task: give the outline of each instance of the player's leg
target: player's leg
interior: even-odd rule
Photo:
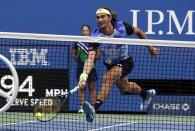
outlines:
[[[86,115],[86,120],[90,122],[94,122],[93,121],[95,117],[95,110],[96,110],[98,109],[108,96],[110,90],[111,84],[115,81],[120,77],[121,67],[115,66],[114,67],[110,69],[107,73],[103,75],[102,82],[102,86],[98,94],[98,97],[96,101],[94,106],[90,104],[86,101],[84,102],[82,106],[83,106],[84,111]],[[95,107],[95,109],[93,108]]]
[[[135,94],[139,94],[142,98],[140,106],[140,110],[144,110],[146,111],[153,97],[155,96],[156,92],[154,89],[148,90],[147,91],[143,89],[137,84],[134,82],[129,82],[127,77],[125,77],[121,78],[122,79],[116,81],[115,83],[116,85],[119,89],[122,95]]]
[[[79,95],[80,105],[82,105],[85,100],[86,88],[87,87],[82,87],[84,88],[80,88],[79,91]],[[82,113],[84,112],[82,108],[82,106],[80,106],[80,110],[77,112]]]
[[[79,98],[80,104],[80,108],[78,112],[79,113],[83,113],[84,112],[82,106],[82,105],[85,100],[86,87],[82,87],[84,88],[80,88],[79,91]],[[83,68],[80,64],[79,66],[78,64],[76,76],[78,82],[80,78],[80,76],[81,72],[82,73]]]
[[[137,83],[133,82],[129,82],[128,78],[126,77],[122,77],[122,78],[114,82],[115,85],[119,88],[120,92],[122,95],[126,95],[131,94],[129,95],[134,94],[141,94],[139,95],[143,98],[141,99],[146,99],[147,95],[147,91],[146,91],[140,87]]]
[[[97,75],[96,68],[93,68],[90,73],[88,79],[88,83],[89,93],[91,104],[94,105],[95,103],[96,97],[95,82],[98,78],[97,79]]]
[[[119,79],[121,75],[122,67],[118,66],[114,66],[103,75],[102,80],[101,88],[98,94],[97,99],[95,103],[95,109],[97,110],[108,97],[110,90],[111,86],[115,81]]]
[[[89,82],[88,83],[89,93],[91,104],[94,105],[95,104],[96,96],[95,83],[95,81],[91,81]]]
[[[128,78],[126,77],[124,76],[126,76],[130,73],[131,73],[132,70],[134,65],[133,61],[131,57],[128,58],[130,59],[125,60],[120,62],[119,64],[122,68],[120,80],[119,78],[115,83],[120,90],[120,91],[122,95],[131,94],[139,94],[141,96],[142,100],[141,99],[140,109],[142,110],[146,110],[152,99],[156,93],[154,89],[150,90],[147,90],[147,91],[141,88],[137,83],[133,82],[129,82]]]
[[[120,79],[114,82],[114,83],[119,89],[122,95],[129,94],[140,94],[142,90],[141,88],[137,83],[133,82],[129,82],[127,77],[124,77]]]
[[[95,83],[96,79],[97,81],[97,76],[96,69],[92,69],[92,70],[89,75],[88,80],[88,86],[90,98],[91,104],[89,102],[85,101],[82,105],[84,111],[86,115],[86,120],[90,122],[94,122],[93,121],[95,117],[95,111],[93,106],[95,102],[96,98]]]

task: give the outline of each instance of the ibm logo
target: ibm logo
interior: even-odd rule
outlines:
[[[11,57],[11,61],[13,65],[41,65],[45,66],[49,65],[48,60],[47,62],[47,57],[48,49],[40,49],[39,51],[36,49],[22,49],[10,48],[9,53],[10,51]]]

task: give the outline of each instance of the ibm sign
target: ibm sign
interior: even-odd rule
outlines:
[[[195,97],[193,96],[156,96],[153,100],[149,107],[148,114],[163,115],[179,115],[194,116],[195,114]]]
[[[61,54],[68,54],[68,46],[64,45],[59,48],[55,44],[51,46],[42,45],[34,46],[29,44],[28,47],[21,45],[16,48],[15,46],[10,44],[10,46],[2,47],[6,51],[0,52],[5,56],[10,59],[13,65],[16,67],[19,78],[19,93],[10,110],[32,110],[34,106],[39,100],[40,98],[48,96],[53,96],[66,94],[69,89],[69,74],[68,59],[67,55],[60,55]],[[0,66],[2,70],[0,76],[0,85],[4,90],[13,88],[13,77],[10,73],[10,70],[5,67],[1,64]],[[63,110],[69,110],[69,101],[68,99],[64,105]],[[0,103],[6,103],[6,100],[0,100]],[[57,60],[59,55],[61,59],[62,60]]]

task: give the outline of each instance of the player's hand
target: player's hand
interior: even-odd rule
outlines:
[[[158,53],[160,50],[160,49],[150,46],[148,48],[152,57],[152,59],[154,55],[157,60]]]
[[[79,85],[78,83],[79,87],[84,88],[86,86],[86,82],[88,78],[88,74],[84,73],[83,72],[80,76]]]
[[[79,81],[79,84],[78,84],[80,88],[85,88],[86,84],[86,81]]]

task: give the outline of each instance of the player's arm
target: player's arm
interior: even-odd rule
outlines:
[[[133,31],[134,29],[133,34],[135,34],[141,39],[147,39],[146,35],[144,34],[142,30],[136,27],[133,27]],[[147,46],[149,50],[152,57],[155,56],[155,58],[157,58],[158,52],[160,50],[152,46]]]
[[[89,50],[88,53],[88,57],[84,64],[83,71],[83,72],[80,76],[79,86],[82,87],[84,87],[86,84],[87,78],[88,80],[88,75],[90,72],[94,64],[96,57],[97,47],[100,45],[96,43],[89,43],[89,48],[88,46]]]
[[[100,57],[100,52],[99,48],[96,52],[95,60],[98,60]]]
[[[72,52],[72,57],[77,61],[79,59],[77,55],[77,44],[75,42]]]
[[[143,31],[136,27],[133,27],[133,34],[135,34],[141,39],[147,39],[146,35],[143,33]]]
[[[100,51],[98,51],[99,49],[98,50],[99,46],[99,43],[89,43],[88,48],[88,57],[86,61],[85,62],[83,70],[83,73],[88,75],[90,72],[92,68],[97,57],[100,57],[95,55],[100,55],[96,53]]]
[[[85,62],[83,70],[83,74],[84,73],[88,75],[90,72],[94,64],[94,62],[96,58],[96,51],[89,51],[88,53],[88,57],[86,61]]]
[[[141,39],[147,39],[146,35],[144,34],[142,30],[136,27],[134,27],[129,24],[124,22],[124,25],[126,29],[126,31],[128,35],[135,34]],[[155,56],[156,59],[158,54],[159,49],[156,48],[151,46],[147,46],[149,50],[152,57]]]

